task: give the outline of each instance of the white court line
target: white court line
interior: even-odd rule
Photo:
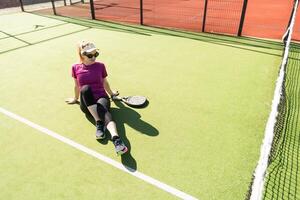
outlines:
[[[94,157],[100,160],[121,170],[132,175],[165,191],[169,193],[182,199],[190,200],[194,200],[198,199],[181,191],[168,185],[157,180],[140,172],[136,171],[133,170],[128,167],[126,167],[118,162],[97,152],[82,145],[72,140],[62,136],[50,130],[32,122],[18,115],[4,109],[4,108],[0,107],[0,112],[7,116],[25,124],[35,129],[56,139],[73,147]]]

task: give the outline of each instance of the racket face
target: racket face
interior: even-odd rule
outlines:
[[[123,101],[127,104],[133,106],[139,107],[144,105],[145,104],[147,100],[146,97],[142,96],[129,96],[124,98],[123,97]]]

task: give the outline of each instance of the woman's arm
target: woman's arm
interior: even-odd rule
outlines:
[[[77,80],[74,78],[74,95],[75,93],[74,99],[78,100],[79,98],[79,88]]]
[[[116,97],[118,94],[118,92],[116,91],[112,91],[111,89],[108,81],[107,78],[104,78],[103,80],[103,84],[104,88],[109,95],[111,96],[115,95]]]
[[[66,103],[70,104],[74,104],[78,102],[79,96],[79,87],[76,79],[74,77],[74,96],[73,98],[69,98],[65,100],[66,102]]]

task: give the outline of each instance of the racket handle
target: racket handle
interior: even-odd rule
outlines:
[[[116,96],[113,96],[111,97],[113,101],[114,100],[121,101],[122,99],[122,97]]]

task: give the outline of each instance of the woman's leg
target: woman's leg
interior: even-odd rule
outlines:
[[[116,123],[113,121],[111,113],[109,112],[110,106],[110,100],[107,98],[101,98],[97,101],[98,107],[98,114],[102,120],[104,120],[106,127],[109,131],[113,139],[115,137],[113,136],[118,136],[117,128],[116,127]]]
[[[119,136],[117,131],[116,124],[113,120],[112,117],[111,113],[109,112],[110,106],[110,100],[107,98],[101,98],[97,101],[98,107],[98,113],[101,119],[104,119],[106,127],[109,131],[111,135],[113,143],[114,143],[116,153],[119,155],[121,155],[127,152],[128,150],[128,149],[122,141]]]
[[[94,99],[94,97],[92,93],[91,87],[88,85],[84,85],[81,89],[80,93],[81,93],[80,97],[81,101],[81,108],[86,114],[86,109],[84,108],[87,108],[89,112],[93,117],[95,120],[95,122],[100,121],[100,118],[97,111],[97,105]]]
[[[96,126],[96,139],[101,139],[105,138],[104,126],[104,122],[100,119],[97,109],[98,106],[94,99],[90,86],[86,85],[81,88],[80,103],[80,107],[83,112],[90,115],[94,118]]]

